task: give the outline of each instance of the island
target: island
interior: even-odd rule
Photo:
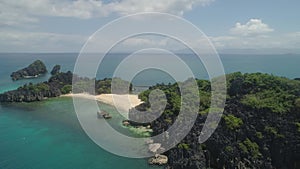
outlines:
[[[111,84],[112,80],[113,80],[120,85],[130,86],[128,92],[132,91],[132,84],[119,78],[106,78],[102,80],[98,80],[87,78],[80,77],[74,74],[70,71],[65,72],[61,72],[60,73],[58,69],[49,79],[49,80],[44,82],[35,84],[30,83],[22,86],[15,90],[10,91],[0,94],[0,102],[28,102],[41,101],[47,99],[47,98],[58,97],[62,95],[70,94],[73,90],[73,94],[80,93],[87,93],[93,95],[107,94],[111,93]],[[127,91],[119,91],[118,90],[119,94],[123,94],[128,93]],[[53,70],[57,70],[56,67],[58,66],[54,66]],[[94,82],[95,89],[92,88]]]
[[[210,81],[204,80],[197,80],[200,96],[200,101],[199,114],[192,129],[184,139],[176,146],[163,154],[164,156],[157,155],[149,160],[149,164],[162,164],[159,159],[168,159],[167,163],[165,167],[172,169],[198,169],[209,168],[220,169],[224,168],[233,169],[255,169],[272,169],[276,168],[285,169],[295,169],[300,168],[300,81],[262,73],[248,73],[244,74],[238,72],[227,75],[227,92],[226,105],[221,120],[212,136],[205,142],[200,144],[198,139],[210,109],[213,113],[219,111],[217,108],[210,108]],[[181,100],[180,91],[177,84],[165,84],[167,85],[158,84],[149,88],[149,90],[143,92],[139,96],[144,103],[136,108],[143,110],[149,109],[150,103],[148,98],[151,91],[159,89],[165,93],[167,98],[167,106],[161,116],[147,125],[151,125],[154,136],[165,132],[177,119],[181,106],[189,106],[193,101],[186,105],[181,105]],[[161,149],[166,141],[158,140],[154,140],[149,141],[149,147],[155,154],[159,144]],[[137,115],[133,109],[128,116],[137,118]],[[150,104],[156,104],[154,99]],[[127,126],[131,122],[126,121]]]
[[[13,81],[17,80],[29,78],[35,78],[46,73],[47,73],[47,69],[44,63],[40,60],[37,60],[35,61],[27,67],[12,73],[11,75],[10,75]]]
[[[210,81],[206,80],[197,80],[198,87],[198,91],[187,91],[190,92],[199,92],[200,96],[200,100],[199,113],[195,123],[191,130],[183,140],[168,151],[164,152],[165,141],[152,139],[147,142],[148,150],[154,156],[147,161],[153,165],[163,165],[167,168],[178,169],[192,169],[213,168],[217,169],[226,168],[232,169],[257,168],[272,169],[276,168],[287,169],[293,168],[294,169],[300,168],[300,81],[262,73],[244,73],[237,72],[226,75],[227,87],[227,93],[225,109],[216,130],[206,142],[200,144],[198,140],[210,109],[213,113],[221,110],[210,107],[211,87]],[[190,100],[189,104],[181,105],[181,96],[178,84],[158,84],[153,86],[139,94],[140,104],[129,111],[129,118],[122,122],[124,126],[137,126],[138,128],[151,129],[151,136],[158,135],[168,130],[177,119],[181,106],[190,106],[194,102]],[[88,87],[92,81],[95,85],[97,94],[106,93],[110,92],[112,79],[95,80],[74,76],[70,71],[56,73],[46,82],[35,84],[28,84],[23,86],[18,89],[0,94],[0,102],[22,102],[39,101],[49,97],[56,97],[71,92],[72,88],[72,76],[76,79],[73,88],[77,88],[78,92],[92,93]],[[150,105],[149,94],[154,90],[162,90],[166,95],[167,105],[161,116],[151,122],[143,124],[133,123],[140,117],[137,110],[144,111],[149,110],[152,104],[155,104],[161,100],[152,100]],[[119,79],[121,84],[130,83]],[[151,116],[151,110],[147,115]],[[103,117],[100,111],[98,115]]]

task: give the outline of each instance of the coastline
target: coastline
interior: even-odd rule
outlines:
[[[121,95],[115,94],[108,94],[92,95],[88,93],[77,93],[75,94],[72,93],[63,95],[59,96],[61,97],[75,97],[79,98],[95,100],[121,109],[124,111],[128,111],[128,110],[137,106],[143,103],[138,97],[138,95],[128,94]],[[144,137],[151,137],[151,133],[153,132],[151,126],[135,126],[130,124],[126,125],[125,126],[124,121],[121,122],[123,123],[119,123],[124,127],[125,127],[130,131]],[[150,149],[151,144],[147,144],[147,148]],[[130,103],[129,105],[128,100],[128,98]],[[117,104],[114,104],[114,100],[115,102]]]
[[[124,111],[128,111],[128,110],[137,106],[144,102],[138,98],[138,95],[128,94],[121,95],[117,94],[107,94],[93,95],[86,93],[79,93],[73,94],[75,93],[71,93],[69,94],[62,95],[59,97],[74,97],[87,99],[96,100],[100,102],[114,106],[119,109]]]

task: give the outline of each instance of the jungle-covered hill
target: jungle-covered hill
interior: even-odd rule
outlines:
[[[199,115],[194,126],[188,135],[174,148],[164,153],[169,157],[168,168],[176,169],[227,168],[232,169],[236,168],[287,169],[300,169],[300,81],[260,73],[244,74],[239,73],[227,74],[227,96],[225,109],[220,122],[215,132],[205,143],[201,144],[197,141],[210,108],[210,82],[205,80],[197,80],[201,99],[200,100]],[[180,91],[177,84],[157,84],[138,96],[146,103],[138,107],[141,110],[146,110],[150,108],[148,96],[151,91],[157,89],[163,90],[167,98],[167,106],[162,115],[156,120],[151,123],[155,135],[166,131],[175,121],[181,106],[181,100]],[[159,142],[159,140],[154,141]]]

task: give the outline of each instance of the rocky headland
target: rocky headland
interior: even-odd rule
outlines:
[[[49,79],[49,80],[41,83],[35,84],[30,83],[22,86],[15,90],[10,91],[0,94],[0,102],[29,102],[40,101],[48,98],[62,96],[60,95],[70,94],[71,91],[73,94],[80,93],[87,93],[92,95],[109,94],[111,93],[111,86],[112,78],[106,78],[102,80],[98,80],[80,77],[74,74],[70,71],[64,72],[60,72],[60,66],[56,65],[51,71],[53,75]],[[123,80],[118,78],[114,78],[114,81],[119,84],[122,85],[130,86],[130,92],[132,89],[132,85],[127,82]],[[127,91],[119,91],[118,90],[119,94],[128,93]]]
[[[205,142],[200,144],[198,139],[200,135],[210,107],[210,82],[205,80],[198,80],[199,93],[201,97],[200,101],[199,114],[194,125],[188,135],[176,146],[163,154],[168,157],[166,168],[171,169],[202,169],[206,168],[223,169],[296,169],[300,169],[300,81],[259,73],[245,74],[239,73],[227,74],[227,99],[225,109],[221,120],[212,136]],[[147,110],[150,106],[148,96],[151,90],[160,89],[165,93],[168,101],[167,106],[162,115],[157,119],[149,124],[143,125],[151,125],[154,135],[162,133],[168,129],[175,121],[180,110],[180,90],[176,84],[163,85],[159,84],[138,95],[145,103],[139,106],[139,110]],[[160,140],[154,140],[151,142],[160,143],[163,148],[165,143]],[[135,112],[132,110],[132,117],[135,116]]]

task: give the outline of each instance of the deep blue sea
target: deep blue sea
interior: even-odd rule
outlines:
[[[80,127],[73,108],[72,99],[68,98],[56,98],[34,103],[24,103],[0,104],[0,169],[117,169],[121,168],[140,169],[154,168],[147,165],[146,159],[131,159],[117,156],[105,151],[92,142]],[[226,73],[230,73],[238,71],[246,73],[257,72],[262,72],[290,78],[300,77],[300,55],[288,54],[290,55],[220,55]],[[50,71],[55,64],[60,64],[63,71],[73,70],[76,59],[78,54],[74,53],[62,54],[50,54],[40,53],[36,54],[26,53],[2,53],[0,56],[0,93],[14,89],[26,83],[30,82],[35,83],[45,81],[49,78],[50,74],[34,79],[28,79],[15,82],[10,79],[10,73],[26,66],[37,59],[42,60]],[[137,86],[148,86],[157,83],[163,83],[174,82],[171,76],[163,72],[156,70],[149,70],[138,74],[133,80],[133,84]],[[97,74],[97,79],[101,79],[107,77],[111,77],[115,68],[124,57],[124,54],[110,54],[102,63]],[[193,56],[185,54],[181,56],[191,69],[197,78],[204,79],[208,78],[207,74],[200,61]],[[112,125],[126,133],[133,134],[121,127],[121,120],[118,118],[113,118]],[[114,115],[114,109],[108,105],[104,105],[104,109],[110,112]],[[166,64],[170,62],[162,56],[160,61]]]

